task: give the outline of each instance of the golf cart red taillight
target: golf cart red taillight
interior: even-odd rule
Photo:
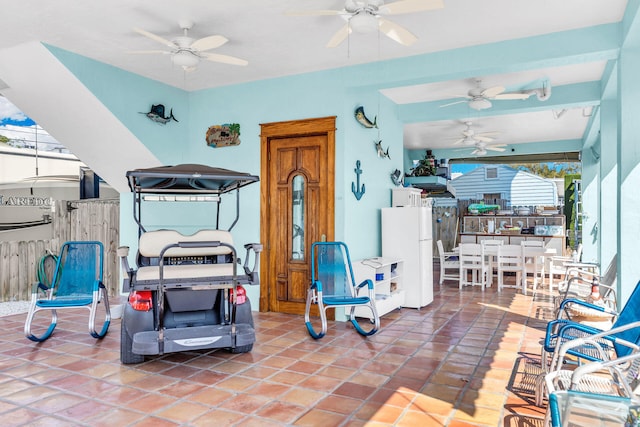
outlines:
[[[237,305],[244,304],[246,301],[246,291],[242,286],[238,285],[236,289],[236,301],[235,301]],[[233,299],[233,290],[229,290],[230,299]]]
[[[141,311],[147,311],[151,310],[152,306],[152,291],[132,291],[129,296],[129,303],[134,310]]]

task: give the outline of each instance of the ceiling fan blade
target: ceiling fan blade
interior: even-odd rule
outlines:
[[[529,98],[532,94],[530,93],[503,93],[495,96],[494,99],[501,100],[524,100]]]
[[[168,54],[172,53],[170,51],[154,50],[142,50],[138,51],[128,51],[125,53],[132,54]]]
[[[378,18],[379,26],[379,30],[388,37],[393,40],[401,44],[406,46],[410,46],[417,41],[417,37],[412,33],[408,30],[401,26],[393,22],[381,17]]]
[[[200,52],[201,52],[216,48],[221,46],[228,42],[228,40],[226,37],[219,35],[214,35],[206,37],[197,40],[189,47]]]
[[[439,9],[445,8],[443,0],[402,0],[391,3],[385,4],[379,8],[379,12],[384,14],[395,15]]]
[[[244,66],[248,65],[248,61],[238,58],[231,56],[211,53],[201,52],[200,55],[204,59],[209,61],[222,63],[227,64],[235,65]]]
[[[488,132],[481,132],[475,135],[478,136],[491,137],[496,136],[500,134],[500,132],[495,131],[492,131]]]
[[[481,94],[484,97],[489,98],[493,98],[500,94],[506,90],[504,87],[500,86],[496,86],[494,87],[488,88],[482,91]]]
[[[477,135],[476,134],[473,138],[478,141],[483,142],[491,142],[495,139],[494,138],[485,136]]]
[[[328,16],[339,15],[345,12],[341,10],[295,10],[293,11],[286,11],[284,16]]]
[[[336,32],[330,40],[326,46],[326,47],[331,48],[337,47],[339,45],[346,39],[351,32],[351,30],[348,24],[346,24]]]
[[[139,34],[156,41],[164,45],[173,48],[177,47],[176,46],[176,44],[171,41],[142,29],[136,28],[132,29]]]
[[[468,101],[466,100],[459,100],[461,101],[457,101],[442,105],[439,106],[440,108],[449,106],[462,103],[466,103]]]

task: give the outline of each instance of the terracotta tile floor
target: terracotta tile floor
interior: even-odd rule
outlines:
[[[540,291],[534,298],[509,288],[498,295],[495,286],[484,291],[468,287],[460,291],[452,281],[440,288],[436,279],[434,302],[421,310],[403,309],[384,315],[380,332],[369,338],[360,337],[349,324],[331,322],[327,336],[317,342],[308,336],[301,316],[256,312],[257,341],[251,353],[232,355],[223,350],[172,354],[148,359],[143,364],[123,366],[119,361],[120,321],[115,319],[105,340],[96,342],[86,331],[86,311],[59,313],[58,327],[48,342],[33,344],[22,335],[25,314],[0,317],[0,424],[4,426],[172,426],[176,425],[293,426],[542,426],[545,409],[533,406],[533,380],[539,364],[539,347],[551,306],[550,296]]]

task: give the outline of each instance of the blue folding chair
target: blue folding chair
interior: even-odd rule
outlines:
[[[57,262],[53,277],[49,286],[39,282],[34,284],[32,291],[31,305],[26,319],[24,330],[25,336],[32,341],[39,342],[49,339],[57,324],[57,310],[84,307],[90,310],[88,326],[89,332],[94,338],[101,339],[106,335],[110,324],[111,317],[107,292],[103,282],[103,264],[104,250],[101,242],[93,241],[71,241],[63,244]],[[32,324],[36,313],[45,310],[51,311],[51,321],[46,331],[40,336],[32,334]],[[95,326],[95,318],[99,304],[103,303],[105,310],[105,320],[101,330],[97,332]]]
[[[571,349],[567,353],[577,358],[592,361],[602,360],[601,355],[612,352],[616,358],[628,355],[632,351],[628,344],[640,344],[640,328],[622,328],[621,332],[608,335],[598,340],[595,346],[593,341],[585,340],[583,345]],[[564,319],[559,319],[548,322],[545,338],[542,349],[542,364],[546,368],[555,351],[565,342],[578,338],[588,338],[593,335],[604,331],[597,328]],[[594,305],[585,301],[570,298],[562,302],[560,306],[561,312],[567,304],[580,305],[596,311],[613,315],[616,319],[611,329],[617,330],[621,327],[640,320],[640,282],[639,282],[623,308],[618,314],[605,306]]]
[[[349,319],[359,334],[366,336],[376,333],[380,326],[380,322],[375,305],[375,292],[373,283],[369,278],[356,286],[350,258],[347,246],[341,242],[314,242],[311,248],[311,285],[307,294],[305,317],[305,324],[310,335],[316,339],[322,338],[327,332],[327,320],[326,309],[340,307],[350,308]],[[360,306],[367,307],[371,312],[371,316],[364,321],[374,324],[371,328],[363,328],[358,322],[355,315],[355,309]],[[312,307],[317,305],[321,321],[321,332],[316,332],[310,320]]]

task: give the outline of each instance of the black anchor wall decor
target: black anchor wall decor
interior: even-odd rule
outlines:
[[[357,200],[361,199],[365,192],[365,184],[360,185],[360,176],[362,172],[360,160],[356,160],[356,168],[353,170],[356,174],[356,183],[352,183],[352,191]]]

